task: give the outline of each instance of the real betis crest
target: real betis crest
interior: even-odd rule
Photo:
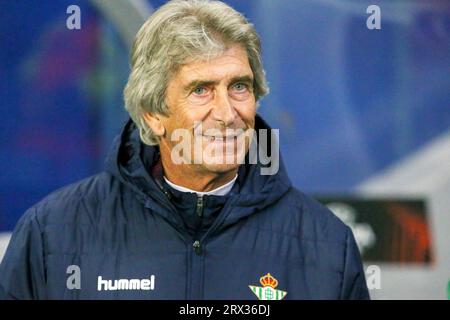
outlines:
[[[287,292],[275,289],[278,285],[278,281],[268,273],[260,278],[260,282],[263,287],[249,285],[249,287],[253,293],[257,296],[259,300],[281,300],[286,296]]]

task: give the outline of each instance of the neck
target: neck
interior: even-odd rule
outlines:
[[[173,164],[169,155],[168,159],[161,152],[161,159],[165,177],[171,182],[177,185],[199,192],[208,192],[224,185],[234,179],[238,172],[238,168],[225,172],[206,172],[199,167],[199,165],[191,164]]]

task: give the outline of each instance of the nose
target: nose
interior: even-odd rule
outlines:
[[[225,127],[231,126],[235,121],[237,113],[233,106],[228,94],[228,90],[221,90],[221,92],[217,92],[215,101],[215,105],[212,112],[212,116],[215,121],[219,122],[223,122]]]

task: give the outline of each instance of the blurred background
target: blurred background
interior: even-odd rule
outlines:
[[[242,13],[255,25],[262,38],[264,64],[272,92],[262,101],[259,113],[275,128],[280,129],[281,151],[291,179],[296,187],[322,201],[353,229],[364,260],[368,278],[373,280],[373,270],[380,270],[381,280],[370,285],[372,299],[447,299],[450,274],[450,1],[304,0],[224,0]],[[104,159],[113,139],[127,118],[123,105],[122,91],[129,72],[128,53],[135,33],[151,12],[166,2],[162,0],[60,0],[51,1],[2,0],[0,4],[0,111],[3,116],[0,127],[0,260],[15,225],[25,210],[57,188],[94,174],[103,168]],[[368,5],[377,4],[381,10],[381,30],[371,30],[366,27]],[[81,30],[69,30],[66,26],[69,5],[78,5],[81,13]]]

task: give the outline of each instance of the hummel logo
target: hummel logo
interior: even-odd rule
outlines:
[[[150,279],[125,279],[107,280],[103,280],[101,276],[98,277],[97,288],[98,291],[107,290],[115,291],[116,290],[154,290],[155,284],[155,276],[151,275]]]
[[[155,276],[151,274],[150,279],[128,279],[104,280],[102,276],[98,276],[97,286],[97,290],[100,291],[105,290],[103,291],[130,290],[155,290]],[[72,290],[81,290],[81,268],[77,265],[71,265],[67,267],[66,273],[69,275],[66,282],[67,289]]]

